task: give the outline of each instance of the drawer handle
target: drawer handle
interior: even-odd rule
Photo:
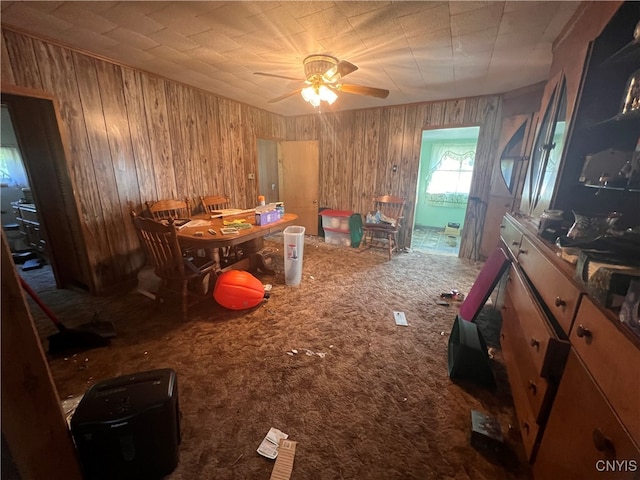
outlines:
[[[512,240],[512,245],[514,246],[518,246],[519,244],[519,242],[514,240],[513,242]]]
[[[503,224],[501,224],[500,227],[500,229],[503,229],[507,227]]]
[[[554,302],[556,307],[563,307],[567,305],[566,301],[564,301],[560,296],[556,297],[555,302]]]
[[[528,436],[530,429],[528,422],[524,421],[523,420],[522,427],[523,425],[523,430],[525,431]]]
[[[536,383],[531,380],[529,380],[528,384],[528,388],[531,390],[533,395],[536,395],[537,391],[537,387]]]
[[[519,249],[518,253],[519,251],[519,255],[520,254],[526,255],[528,252],[527,250],[523,249]]]
[[[577,328],[576,333],[576,335],[580,338],[592,339],[592,334],[590,330],[582,325],[581,323]]]
[[[540,346],[540,342],[536,339],[533,336],[530,340],[530,346],[537,349],[538,350]]]
[[[603,433],[600,429],[597,428],[593,430],[592,437],[594,445],[597,450],[601,452],[612,452],[615,456],[615,447],[612,441],[607,437]]]

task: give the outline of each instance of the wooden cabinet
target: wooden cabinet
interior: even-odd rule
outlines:
[[[638,479],[640,475],[640,452],[608,401],[574,350],[572,350],[568,358],[563,377],[556,397],[533,469],[535,480],[557,479],[570,480],[611,480]],[[638,398],[629,396],[627,400],[637,405]]]
[[[557,247],[538,237],[535,223],[508,215],[503,219],[502,240],[511,253],[514,261],[509,272],[502,315],[501,344],[526,453],[534,468],[535,479],[640,478],[640,376],[637,369],[640,364],[640,338],[620,323],[614,315],[597,304],[575,280],[575,267],[557,256]]]
[[[26,204],[16,203],[12,205],[14,213],[21,232],[24,238],[25,243],[36,250],[42,253],[45,253],[46,247],[46,242],[41,228],[37,210],[34,204]]]
[[[610,19],[599,35],[590,43],[586,62],[583,70],[580,88],[559,176],[551,204],[553,209],[560,209],[571,215],[570,211],[595,212],[617,211],[622,213],[621,225],[631,226],[640,224],[640,167],[640,154],[637,150],[640,143],[640,108],[622,113],[628,82],[632,75],[640,69],[640,42],[633,39],[634,31],[640,19],[640,2],[627,1],[623,3]],[[605,160],[594,167],[601,175],[602,181],[589,185],[581,175],[588,157],[607,151],[619,152],[627,156],[637,174],[628,178],[619,178],[620,166]]]
[[[549,80],[543,96],[518,214],[505,216],[500,229],[501,239],[514,260],[505,289],[501,342],[523,440],[536,480],[561,479],[640,479],[640,337],[621,323],[615,314],[597,303],[575,279],[575,267],[560,258],[556,246],[538,237],[538,219],[545,209],[563,210],[566,222],[573,222],[572,212],[621,212],[623,217],[616,225],[628,226],[640,225],[640,108],[623,111],[630,77],[640,71],[640,39],[633,41],[634,30],[640,21],[640,2],[583,2],[581,12],[556,46]],[[608,151],[624,152],[632,162],[628,171],[637,170],[637,188],[630,177],[624,185],[586,185],[580,179],[587,158]],[[618,175],[606,161],[601,165],[603,178]]]
[[[537,131],[523,187],[520,210],[526,214],[537,218],[550,206],[552,199],[557,178],[560,168],[563,149],[567,128],[567,92],[565,76],[562,72],[548,84],[543,102],[541,122]]]
[[[572,345],[595,381],[608,399],[612,407],[628,429],[635,442],[640,446],[640,371],[640,351],[618,325],[619,320],[601,309],[589,298],[585,298],[581,303],[570,337]]]

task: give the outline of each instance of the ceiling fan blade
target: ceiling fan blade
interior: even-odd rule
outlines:
[[[267,103],[275,103],[285,99],[301,92],[302,88],[300,88],[293,91],[283,95],[270,100],[269,99]]]
[[[305,80],[303,79],[297,78],[286,76],[285,76],[274,74],[259,72],[254,72],[254,74],[259,75],[271,77],[286,79],[295,81],[299,81],[301,82]]]
[[[351,63],[344,60],[340,60],[337,64],[333,66],[322,75],[329,82],[334,82],[347,75],[357,70],[359,68]]]
[[[337,90],[348,93],[360,95],[364,95],[371,96],[379,98],[386,98],[389,94],[388,90],[371,87],[356,85],[344,84],[340,84],[336,86]]]
[[[342,60],[338,63],[337,68],[337,73],[342,77],[343,77],[357,70],[358,68],[357,66],[347,61],[343,60]]]

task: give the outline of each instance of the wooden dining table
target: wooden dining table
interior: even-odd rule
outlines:
[[[188,223],[178,228],[178,241],[183,248],[203,249],[216,264],[216,271],[220,273],[229,270],[236,269],[254,272],[260,271],[270,275],[275,275],[275,271],[269,267],[263,254],[265,236],[282,231],[288,226],[293,225],[298,218],[297,214],[285,213],[281,219],[266,225],[255,225],[255,214],[245,210],[242,214],[232,215],[224,217],[207,213],[193,215]],[[222,267],[220,253],[221,249],[239,245],[243,255],[235,262]],[[225,234],[222,229],[233,225],[225,225],[225,221],[230,222],[234,220],[242,220],[244,224],[249,223],[251,227],[237,229],[237,233]]]

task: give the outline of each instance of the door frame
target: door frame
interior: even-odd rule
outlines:
[[[23,162],[48,248],[47,256],[52,268],[57,288],[75,288],[95,294],[95,282],[91,272],[85,240],[86,233],[80,220],[78,200],[74,194],[75,188],[67,159],[70,158],[68,137],[60,113],[60,107],[56,98],[47,92],[2,84],[0,91],[2,102],[7,104],[16,135]],[[37,129],[33,130],[33,124],[19,119],[19,110],[27,105],[42,117]]]

